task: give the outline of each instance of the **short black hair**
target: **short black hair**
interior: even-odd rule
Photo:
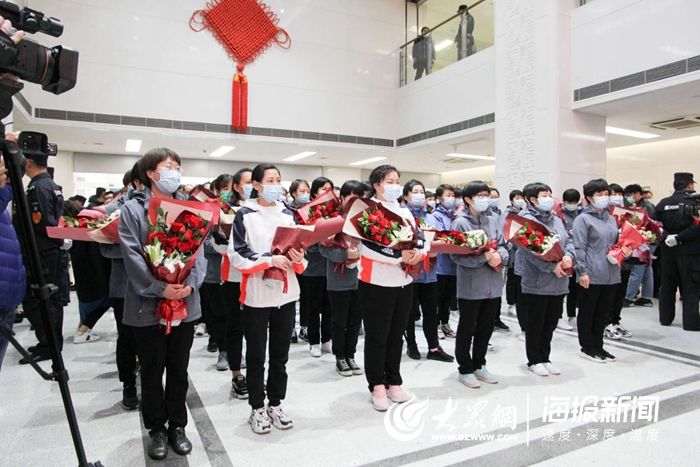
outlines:
[[[579,203],[580,199],[581,199],[581,195],[579,191],[575,189],[571,188],[564,191],[562,198],[564,202],[574,203],[573,202]]]
[[[375,194],[374,184],[381,184],[382,180],[386,177],[386,175],[392,172],[396,172],[400,178],[400,173],[397,168],[389,164],[385,164],[375,168],[370,174],[369,181],[371,188],[372,193]]]
[[[608,182],[604,179],[593,179],[586,183],[583,187],[583,193],[586,198],[592,198],[595,193],[599,192],[606,191],[610,192],[610,188]]]
[[[509,193],[509,199],[511,202],[513,201],[515,197],[519,196],[523,197],[523,192],[520,190],[516,190],[518,189],[514,190]]]
[[[96,188],[96,194],[95,192],[96,197],[99,197],[103,195],[106,191],[107,190],[103,187],[100,187]]]
[[[625,195],[638,193],[641,195],[643,192],[642,187],[638,184],[630,184],[625,187],[623,192]]]
[[[276,170],[281,176],[281,173],[277,167],[273,164],[269,163],[260,163],[253,168],[251,175],[251,179],[256,182],[261,183],[267,170]],[[258,198],[258,194],[256,189],[253,189],[251,193],[251,198]]]
[[[403,190],[403,196],[407,196],[412,191],[415,186],[422,186],[425,193],[425,188],[424,184],[420,181],[415,179],[411,179],[404,185]]]
[[[615,183],[611,183],[610,185],[609,183],[609,187],[611,194],[614,193],[623,193],[623,189],[619,184]]]
[[[523,195],[526,201],[531,204],[531,198],[538,198],[539,193],[548,191],[550,192],[552,191],[550,187],[544,183],[540,182],[535,182],[527,185],[523,190]]]
[[[140,179],[146,187],[151,188],[151,182],[147,175],[147,172],[155,170],[159,164],[169,158],[169,157],[176,161],[179,166],[181,164],[181,160],[178,154],[170,149],[161,147],[162,148],[155,148],[148,151],[138,162],[139,166]]]
[[[130,183],[135,189],[136,187],[134,182],[137,181],[143,185],[144,185],[139,168],[139,162],[135,163],[131,170],[130,177]]]
[[[435,193],[430,191],[426,191],[425,194],[426,198],[428,198],[435,197]]]
[[[450,191],[455,192],[455,190],[453,186],[449,184],[442,184],[437,187],[435,192],[436,196],[441,197],[442,197],[445,191]]]
[[[87,200],[84,196],[80,195],[76,195],[68,199],[74,201],[79,201],[83,203],[84,204]]]
[[[468,6],[465,4],[460,4],[458,8],[458,12],[462,11],[463,10],[467,10],[468,12]]]
[[[325,177],[318,177],[312,182],[311,187],[311,197],[312,199],[316,197],[318,193],[317,193],[319,189],[327,183],[331,185],[331,189],[334,189],[334,185],[332,181]]]
[[[231,183],[233,183],[233,177],[229,174],[221,174],[211,183],[211,187],[217,192],[221,192],[222,188]]]
[[[481,181],[472,181],[464,185],[463,189],[461,194],[462,198],[472,198],[479,193],[483,191],[490,192],[490,187],[485,182]]]
[[[351,195],[356,195],[360,197],[364,196],[366,189],[364,183],[356,180],[349,180],[342,185],[340,189],[340,196],[344,198]]]
[[[499,196],[500,198],[500,192],[497,188],[493,187],[490,187],[489,190],[489,192],[493,191],[497,191],[496,192]]]

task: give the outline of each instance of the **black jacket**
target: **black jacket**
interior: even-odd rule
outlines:
[[[662,199],[656,207],[656,219],[662,222],[666,231],[672,235],[676,235],[679,245],[673,249],[679,254],[700,254],[700,225],[694,223],[690,213],[686,212],[685,213],[688,191],[679,190],[669,197]]]
[[[63,244],[63,240],[49,238],[46,232],[46,227],[57,226],[60,218],[63,214],[64,206],[64,201],[61,189],[53,180],[47,171],[32,178],[26,189],[26,195],[30,212],[31,220],[39,251],[44,252],[53,249],[57,249]],[[13,215],[13,221],[16,231],[20,232],[18,221],[18,216]]]

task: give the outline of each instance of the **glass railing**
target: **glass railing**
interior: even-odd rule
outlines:
[[[422,31],[415,38],[402,45],[399,50],[400,64],[400,86],[403,86],[488,48],[492,46],[494,39],[493,0],[481,0],[472,4],[468,9],[466,14],[458,13],[448,17],[441,16],[442,22],[436,21],[434,25],[424,24],[418,24],[408,27],[414,35],[418,31]],[[436,8],[430,10],[431,2],[443,4],[442,0],[428,0],[420,8],[416,16],[420,22],[427,22],[435,18],[440,11]]]

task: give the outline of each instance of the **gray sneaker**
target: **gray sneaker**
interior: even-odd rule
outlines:
[[[216,365],[216,369],[219,371],[225,371],[229,369],[229,366],[227,356],[227,351],[223,351],[219,353],[218,360]]]

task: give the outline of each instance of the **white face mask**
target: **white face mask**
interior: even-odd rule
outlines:
[[[413,207],[417,208],[424,207],[426,204],[425,195],[423,194],[414,194],[412,193],[409,198],[410,202],[408,203]]]
[[[553,210],[554,206],[554,199],[551,197],[538,197],[538,204],[537,208],[542,212],[550,212]]]
[[[610,197],[610,204],[621,207],[624,206],[624,199],[622,195],[614,195]]]
[[[513,202],[514,207],[520,210],[522,210],[526,209],[527,205],[526,201],[522,199],[515,199]]]
[[[578,210],[578,204],[574,203],[564,203],[564,209],[570,212],[574,212]]]
[[[403,187],[398,184],[383,184],[382,186],[384,190],[383,197],[386,201],[394,202],[402,195],[403,191]]]
[[[474,198],[474,201],[472,205],[475,211],[480,212],[480,213],[486,211],[490,206],[490,198],[483,196],[478,196]]]
[[[603,210],[608,208],[610,204],[610,197],[605,195],[603,196],[597,196],[593,198],[593,204],[596,209]]]
[[[434,200],[429,200],[428,199],[427,204],[429,207],[434,209],[436,206],[436,201]]]

